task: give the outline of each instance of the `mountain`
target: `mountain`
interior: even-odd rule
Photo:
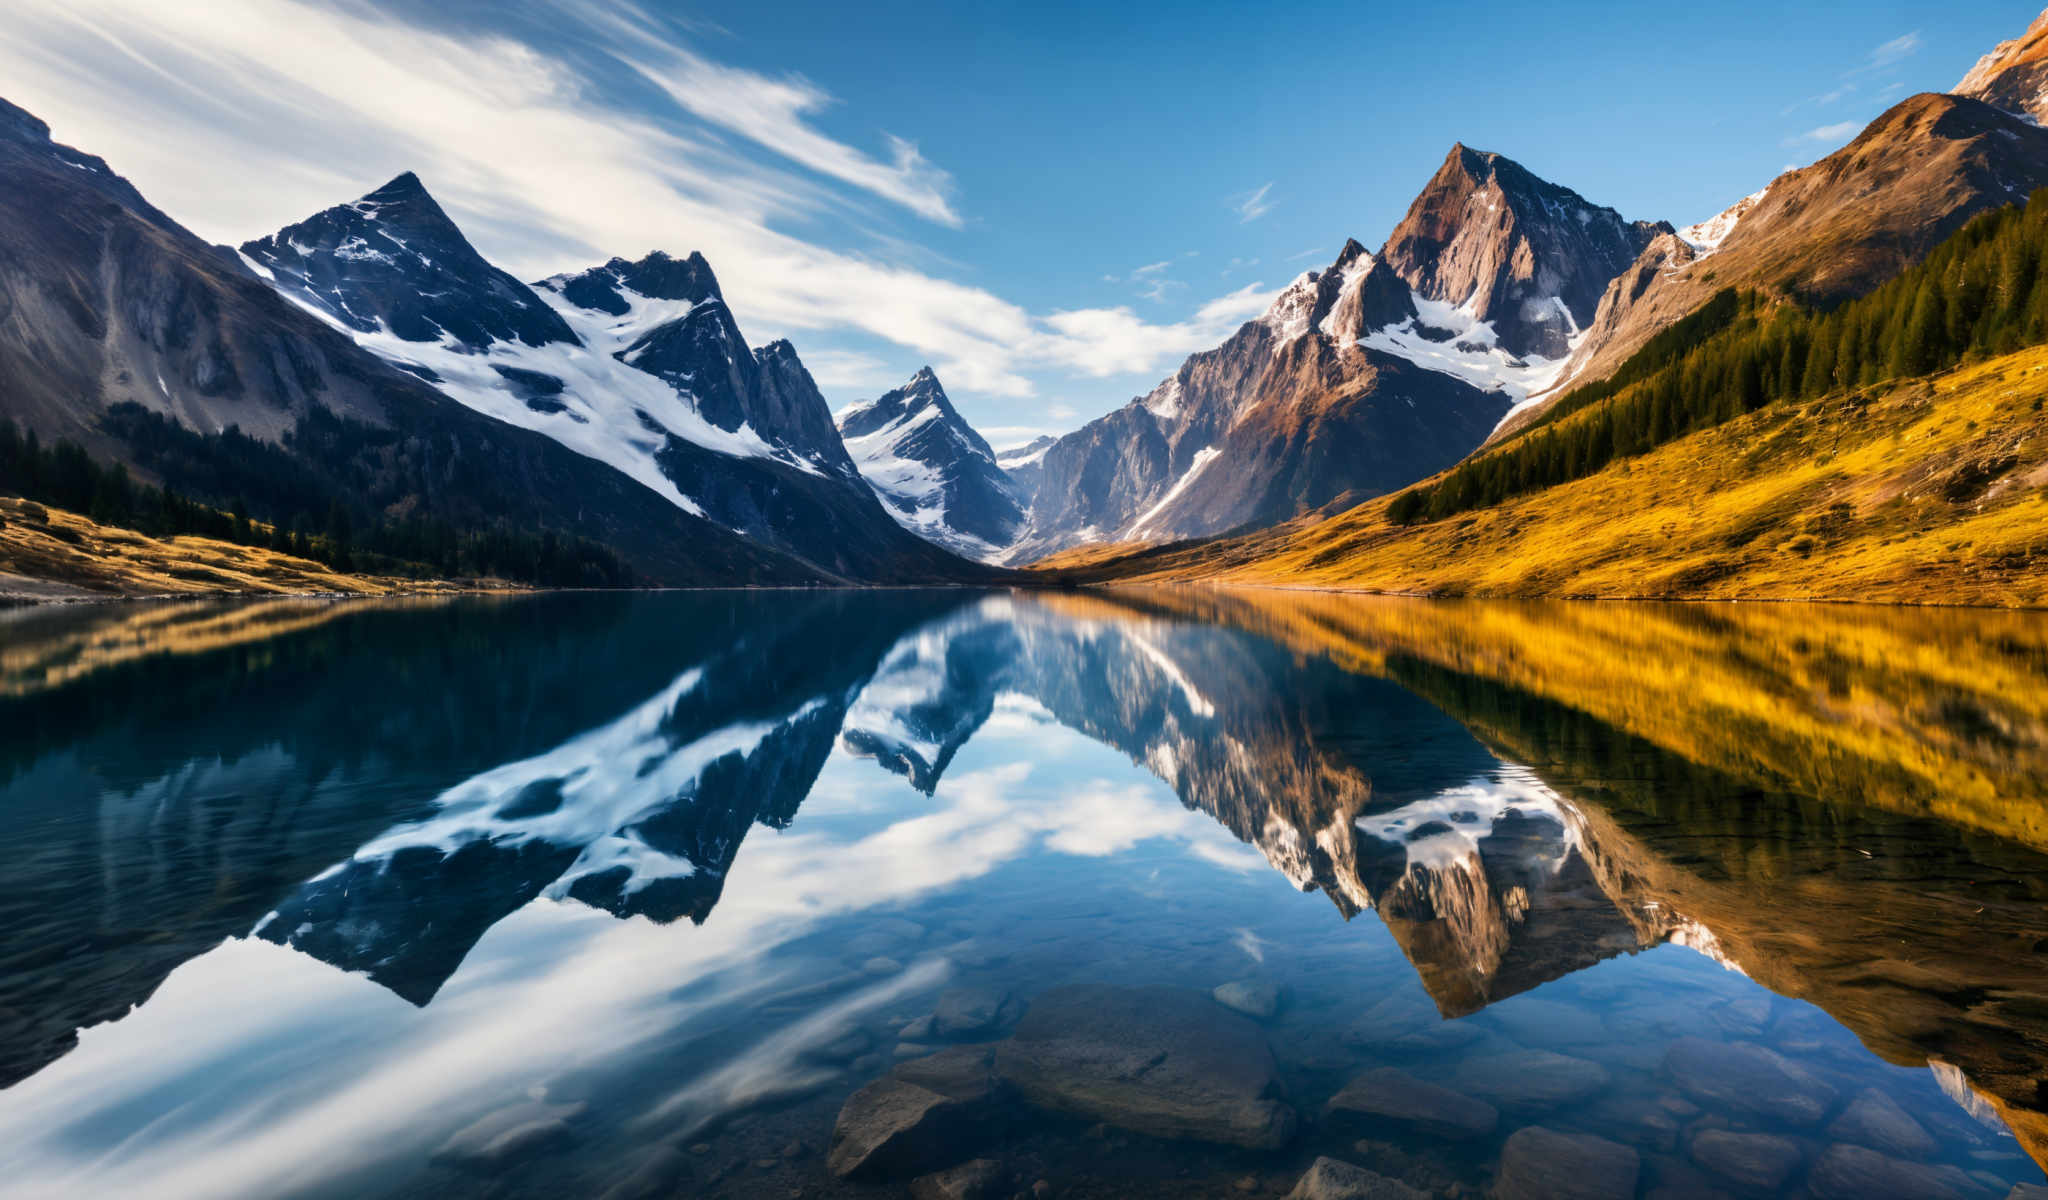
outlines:
[[[1974,98],[2037,121],[2048,116],[2048,10],[2043,10],[2021,36],[2001,43],[1992,51],[1983,56],[1952,90],[1954,94]]]
[[[1917,261],[1974,215],[1999,206],[2023,202],[2033,190],[2048,184],[2048,133],[2026,118],[1969,97],[1923,94],[1907,98],[1878,117],[1849,145],[1808,167],[1786,172],[1720,215],[1687,230],[1658,237],[1610,285],[1557,386],[1502,426],[1499,437],[1526,427],[1571,385],[1607,378],[1654,335],[1696,310],[1722,288],[1753,288],[1807,305],[1830,307],[1869,291]]]
[[[337,206],[240,248],[243,258],[280,290],[373,353],[479,413],[540,434],[620,472],[680,509],[816,566],[826,576],[864,582],[941,581],[968,577],[973,568],[897,527],[876,500],[842,446],[823,396],[787,341],[749,349],[708,262],[698,253],[679,260],[658,251],[635,263],[621,259],[529,287],[486,261],[410,172],[354,202]]]
[[[1023,563],[1080,543],[1181,539],[1282,522],[1314,509],[1390,492],[1456,462],[1480,443],[1514,406],[1551,383],[1609,280],[1669,225],[1629,221],[1499,156],[1456,145],[1377,255],[1350,240],[1328,269],[1306,273],[1220,347],[1194,355],[1149,394],[1067,436],[1047,450],[1030,523],[1009,559]]]
[[[483,416],[380,360],[261,281],[229,250],[208,245],[152,206],[102,160],[54,142],[42,120],[0,100],[0,404],[0,413],[47,441],[72,439],[89,453],[224,509],[241,498],[257,520],[358,529],[399,519],[438,538],[500,530],[563,533],[604,543],[623,555],[638,578],[667,583],[805,582],[821,573],[669,503],[619,473],[540,435]],[[476,319],[522,337],[557,333],[544,314],[502,298]],[[436,310],[387,294],[375,309],[399,320],[431,320]]]
[[[1014,540],[1025,519],[1028,505],[988,444],[956,411],[929,365],[902,386],[874,399],[852,405],[838,413],[837,430],[855,464],[891,513],[907,530],[971,558],[990,561]]]
[[[1045,453],[1058,439],[1050,435],[1042,435],[1022,445],[997,451],[997,464],[1008,476],[1019,499],[1027,509],[1035,498],[1043,478],[1043,461]]]

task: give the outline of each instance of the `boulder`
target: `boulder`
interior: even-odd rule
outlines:
[[[1002,1084],[994,1072],[994,1048],[987,1045],[954,1046],[922,1057],[899,1062],[891,1072],[891,1077],[967,1104],[985,1105],[995,1100]]]
[[[570,1139],[568,1120],[582,1111],[583,1104],[548,1104],[537,1100],[508,1105],[481,1118],[450,1136],[434,1153],[435,1161],[484,1169],[498,1169],[528,1155],[553,1148]]]
[[[1721,1043],[1688,1036],[1672,1043],[1665,1056],[1664,1071],[1688,1097],[1708,1107],[1728,1113],[1759,1118],[1785,1126],[1807,1126],[1818,1122],[1835,1100],[1833,1088],[1798,1065],[1771,1050],[1751,1043]]]
[[[1327,1157],[1318,1157],[1288,1195],[1287,1200],[1427,1200],[1428,1194],[1355,1165]]]
[[[1875,1089],[1864,1089],[1827,1129],[1828,1137],[1834,1141],[1859,1144],[1900,1158],[1921,1159],[1932,1157],[1938,1148],[1937,1142],[1923,1126],[1888,1096]]]
[[[910,1189],[912,1200],[997,1200],[1005,1194],[1003,1171],[997,1162],[987,1159],[975,1159],[952,1168],[920,1177],[912,1182]]]
[[[992,1035],[1015,1014],[1014,1006],[1009,1005],[1009,994],[1004,991],[981,988],[952,988],[941,994],[930,1019],[933,1034],[941,1039],[956,1040],[968,1039],[981,1035]]]
[[[1327,1103],[1325,1114],[1332,1123],[1346,1126],[1395,1124],[1436,1137],[1459,1140],[1491,1136],[1498,1123],[1498,1111],[1487,1103],[1419,1079],[1393,1068],[1378,1068],[1359,1075]]]
[[[1278,1012],[1283,999],[1281,988],[1271,982],[1259,981],[1234,981],[1218,986],[1211,994],[1217,1002],[1235,1011],[1259,1021],[1270,1021]]]
[[[1505,1143],[1494,1193],[1496,1200],[1633,1200],[1640,1167],[1639,1155],[1631,1148],[1591,1135],[1565,1133],[1533,1125],[1516,1131]]]
[[[1458,1090],[1503,1108],[1524,1112],[1542,1111],[1582,1101],[1607,1088],[1611,1077],[1598,1063],[1542,1050],[1519,1050],[1467,1060],[1455,1073],[1452,1081]]]
[[[920,1175],[945,1166],[962,1155],[980,1131],[974,1106],[901,1079],[886,1077],[862,1087],[848,1098],[837,1117],[826,1161],[834,1176],[850,1179],[874,1179]]]
[[[1033,1105],[1157,1137],[1273,1150],[1289,1142],[1296,1128],[1296,1112],[1286,1103],[1270,1048],[1255,1023],[1216,1004],[1204,993],[1164,987],[1132,988],[1086,985],[1055,988],[1040,995],[996,1054],[996,1073]]]
[[[1768,1134],[1707,1129],[1695,1136],[1691,1144],[1691,1156],[1696,1163],[1749,1191],[1773,1195],[1779,1194],[1786,1182],[1802,1163],[1803,1156],[1798,1144],[1788,1139]]]
[[[1817,1200],[1864,1200],[1881,1195],[1889,1200],[1963,1200],[1984,1195],[1984,1189],[1959,1168],[1904,1161],[1858,1145],[1835,1144],[1822,1154],[1808,1175],[1808,1187]]]

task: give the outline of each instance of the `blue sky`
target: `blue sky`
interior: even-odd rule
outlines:
[[[1300,270],[1324,265],[1348,235],[1377,247],[1454,141],[1498,151],[1629,216],[1691,222],[1836,147],[1898,97],[1951,86],[1981,53],[2023,29],[2037,10],[2009,3],[1894,4],[1299,4],[1262,11],[1239,5],[603,3],[592,0],[309,2],[298,0],[18,0],[0,36],[0,93],[47,118],[59,138],[105,156],[171,213],[208,238],[240,242],[416,169],[491,258],[529,278],[657,248],[708,254],[751,341],[792,337],[836,407],[882,391],[930,361],[966,414],[998,443],[1075,426],[1147,390],[1186,354],[1217,342]]]

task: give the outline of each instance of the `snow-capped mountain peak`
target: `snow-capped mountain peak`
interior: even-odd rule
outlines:
[[[893,516],[912,532],[970,557],[991,561],[1010,543],[1025,518],[1026,506],[988,443],[956,411],[933,370],[927,365],[901,386],[874,399],[849,405],[837,415],[838,430],[856,465]]]

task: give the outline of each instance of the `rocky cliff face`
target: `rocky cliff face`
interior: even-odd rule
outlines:
[[[630,479],[546,437],[488,419],[356,346],[338,317],[324,322],[276,291],[230,251],[207,245],[150,205],[103,161],[53,142],[41,120],[0,100],[0,412],[46,439],[71,438],[100,458],[125,462],[151,480],[138,448],[111,431],[105,416],[114,405],[136,405],[210,438],[231,427],[290,456],[301,470],[293,485],[323,512],[334,502],[362,520],[392,512],[433,517],[467,528],[510,521],[528,529],[551,528],[609,543],[649,579],[673,583],[803,581],[818,573],[664,501]],[[430,322],[436,313],[460,326],[544,339],[560,334],[557,322],[492,276],[466,319],[418,297],[364,292],[359,323]],[[407,213],[407,230],[433,216],[400,188],[377,203]],[[236,497],[207,490],[218,478],[177,478],[179,490],[225,507]],[[329,254],[325,286],[341,286],[360,261]],[[350,245],[340,228],[369,218],[354,210],[326,231],[335,248]]]
[[[1045,453],[1059,439],[1045,434],[1024,444],[997,451],[997,464],[1010,479],[1013,491],[1027,512],[1035,497],[1043,478],[1043,460]]]
[[[898,521],[921,536],[975,559],[992,560],[1013,542],[1024,521],[1027,505],[987,442],[957,413],[932,369],[926,366],[904,385],[872,400],[850,406],[838,415],[838,432],[862,473]]]
[[[1954,94],[1981,100],[1994,106],[2039,121],[2048,117],[2048,10],[2044,10],[2019,37],[2003,42],[1980,59],[1953,90]]]
[[[1609,284],[1583,340],[1553,390],[1503,424],[1502,434],[1524,427],[1571,384],[1608,376],[1655,333],[1685,316],[1724,287],[1753,288],[1808,304],[1831,305],[1864,294],[1915,262],[1970,218],[1989,209],[2025,200],[2032,190],[2048,184],[2048,130],[1980,100],[1925,93],[1902,101],[1877,118],[1851,144],[1808,167],[1790,171],[1712,220],[1651,240],[1637,260]]]
[[[1570,189],[1545,182],[1501,155],[1473,150],[1457,144],[1388,239],[1382,254],[1395,273],[1424,298],[1454,305],[1493,327],[1499,346],[1516,356],[1566,357],[1579,330],[1590,322],[1607,282],[1623,271],[1655,235],[1672,231],[1668,224],[1625,220],[1616,210],[1591,204]]]
[[[677,508],[769,548],[812,562],[826,576],[857,581],[937,581],[968,577],[973,568],[898,527],[872,495],[841,444],[824,399],[788,342],[750,350],[707,262],[697,253],[678,260],[658,251],[634,263],[620,259],[528,287],[486,261],[410,173],[357,201],[338,206],[242,248],[243,255],[281,291],[386,361],[481,414],[547,437],[626,476]]]

